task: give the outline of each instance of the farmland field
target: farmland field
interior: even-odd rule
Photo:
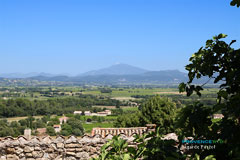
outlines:
[[[113,123],[92,123],[86,124],[88,123],[83,123],[83,128],[84,128],[86,133],[91,133],[92,128],[98,128],[96,127],[105,128],[112,128],[113,127]]]
[[[132,87],[124,88],[117,88],[105,87],[91,86],[86,88],[82,87],[11,87],[4,87],[0,88],[0,101],[5,108],[10,107],[14,110],[8,109],[8,116],[0,115],[2,119],[6,119],[10,123],[14,121],[17,121],[28,118],[28,115],[34,115],[35,120],[34,123],[39,119],[46,115],[51,115],[51,119],[48,120],[57,125],[59,122],[54,121],[54,116],[56,120],[64,115],[68,117],[77,118],[83,126],[86,133],[90,133],[93,127],[100,127],[107,128],[112,127],[119,115],[132,114],[138,111],[138,106],[152,96],[157,95],[163,97],[167,97],[176,103],[177,107],[181,107],[190,104],[194,101],[201,100],[206,105],[211,105],[215,103],[217,88],[206,88],[202,93],[201,98],[194,94],[190,97],[187,97],[184,92],[180,94],[177,87],[173,88],[158,88],[160,87],[152,88],[136,88]],[[94,113],[103,111],[105,109],[111,110],[113,115],[101,117],[81,115],[80,118],[73,114],[74,111],[90,111]],[[20,116],[20,112],[16,110],[15,106],[18,106],[17,110],[27,106],[31,109],[22,109]],[[44,126],[39,121],[39,127]],[[101,88],[105,88],[104,92]]]
[[[5,118],[1,118],[4,119],[5,119],[9,122],[17,121],[28,118],[29,117],[24,116],[26,117],[17,117]],[[34,116],[35,119],[39,119],[43,117],[44,116]],[[0,119],[0,120],[1,120],[1,119]]]

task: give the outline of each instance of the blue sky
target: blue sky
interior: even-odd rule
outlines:
[[[229,35],[228,42],[232,39],[239,40],[234,46],[239,48],[240,44],[240,8],[233,7],[229,6],[230,0],[203,0],[199,1],[187,0],[174,0],[170,1],[154,0],[0,0],[0,73],[23,72],[21,73],[36,72],[63,73],[78,74],[87,71],[101,68],[109,66],[119,62],[128,64],[152,70],[178,69],[184,72],[184,67],[188,62],[189,57],[202,46],[203,46],[206,40],[219,33],[224,33]]]

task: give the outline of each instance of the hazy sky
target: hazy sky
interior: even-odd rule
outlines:
[[[206,40],[219,33],[224,33],[230,35],[228,40],[233,39],[239,40],[235,46],[239,48],[240,44],[240,8],[233,7],[229,6],[230,0],[203,0],[199,1],[189,0],[109,0],[0,0],[0,73],[23,72],[21,73],[34,72],[65,73],[76,74],[91,70],[109,66],[118,62],[132,65],[152,70],[178,69],[184,72],[184,67],[188,62],[189,57],[203,45]]]

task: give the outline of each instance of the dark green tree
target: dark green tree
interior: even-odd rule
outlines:
[[[118,116],[115,122],[114,121],[114,126],[117,127],[134,127],[141,126],[140,120],[141,114],[142,113],[138,112],[134,114],[125,114]]]
[[[166,98],[162,98],[159,96],[155,96],[146,101],[141,107],[141,118],[140,118],[142,125],[149,124],[155,124],[160,127],[161,132],[164,133],[168,133],[173,132],[173,127],[176,110],[176,104],[171,101],[170,99]]]
[[[54,128],[52,126],[48,126],[47,129],[47,134],[51,136],[55,136],[56,134]]]
[[[230,4],[233,6],[235,6],[239,7],[240,5],[240,0],[232,0]]]
[[[234,40],[229,43],[229,44],[222,40],[220,40],[228,35],[220,34],[212,39],[206,41],[206,46],[200,48],[198,52],[194,53],[190,59],[190,63],[185,67],[188,72],[189,81],[186,83],[180,83],[179,88],[180,92],[186,91],[188,96],[192,95],[195,92],[200,96],[204,86],[208,81],[202,85],[196,85],[192,84],[194,79],[198,79],[203,77],[207,77],[215,83],[219,83],[219,90],[217,93],[217,102],[208,113],[210,114],[202,114],[203,117],[201,124],[199,120],[199,127],[202,127],[202,132],[199,132],[199,136],[201,135],[206,138],[217,139],[221,139],[226,141],[226,143],[219,145],[216,150],[208,151],[204,151],[200,154],[208,155],[204,152],[215,155],[217,159],[232,159],[240,157],[240,69],[239,65],[240,61],[240,49],[235,49],[230,46],[236,41]],[[223,112],[224,118],[219,122],[212,125],[207,118],[211,113]],[[189,109],[192,114],[196,114],[200,110],[204,110],[202,105],[197,111],[193,106]],[[190,125],[194,129],[194,121],[189,121],[188,128]],[[186,117],[190,118],[188,113]],[[196,135],[192,135],[193,137]]]

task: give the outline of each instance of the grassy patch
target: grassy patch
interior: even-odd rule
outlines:
[[[113,123],[93,123],[89,124],[83,123],[82,126],[83,124],[83,128],[84,128],[86,133],[91,133],[92,128],[100,127],[101,128],[112,128],[113,127]]]
[[[8,122],[17,121],[28,118],[29,117],[13,117],[9,118],[1,118],[3,119],[7,119]],[[39,119],[43,117],[44,116],[32,116],[36,119]],[[1,120],[1,119],[0,118],[0,120]]]

